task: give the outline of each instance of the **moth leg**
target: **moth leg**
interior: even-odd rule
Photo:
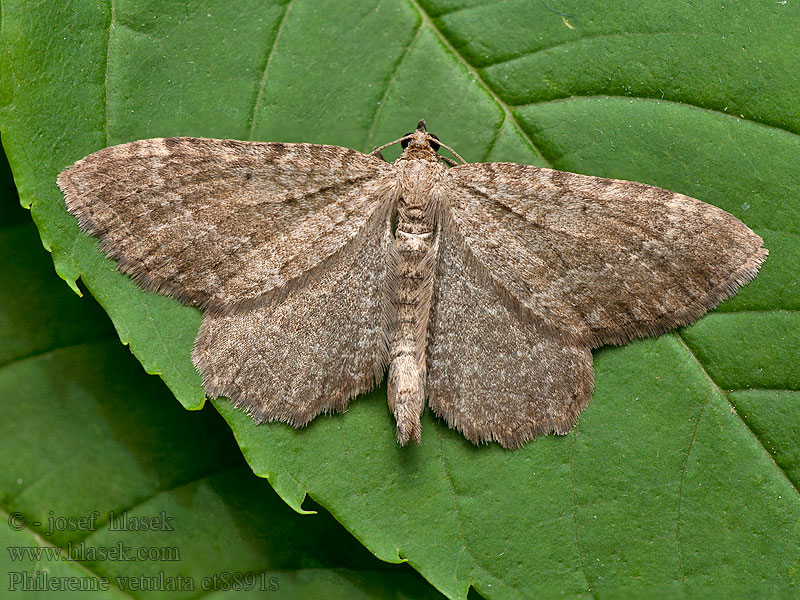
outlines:
[[[441,156],[439,156],[439,159],[446,164],[451,167],[453,167],[460,164],[455,161],[447,157]]]

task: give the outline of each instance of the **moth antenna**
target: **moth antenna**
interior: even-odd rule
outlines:
[[[380,152],[384,149],[390,146],[411,138],[413,134],[408,134],[391,142],[385,144],[372,150],[368,155],[375,155]]]
[[[466,164],[467,161],[466,161],[456,152],[451,148],[445,144],[438,140],[437,139],[437,143],[442,147],[446,149],[452,153],[458,160],[460,160],[462,164]]]

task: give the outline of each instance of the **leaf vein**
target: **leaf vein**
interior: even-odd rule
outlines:
[[[431,18],[419,4],[417,0],[408,0],[417,11],[422,19],[424,24],[428,25],[447,49],[461,62],[474,78],[477,83],[488,93],[493,100],[504,112],[506,116],[516,126],[524,140],[544,164],[550,166],[549,162],[535,144],[527,133],[520,125],[512,111],[511,107],[503,101],[485,81],[477,69],[473,66],[460,54],[449,40],[436,25]]]
[[[706,408],[711,398],[709,393],[701,406],[696,417],[694,426],[689,440],[683,465],[681,469],[676,512],[676,531],[675,535],[679,566],[681,578],[681,584],[685,586],[685,571],[683,559],[683,552],[681,544],[680,532],[681,524],[681,512],[685,477],[688,467],[689,457],[694,444],[701,419]]]
[[[253,104],[250,121],[250,127],[247,140],[252,140],[255,131],[258,111],[260,107],[266,85],[268,72],[274,55],[274,51],[278,43],[285,26],[289,12],[294,0],[289,0],[285,6],[279,21],[273,42],[266,54],[263,71]]]
[[[800,491],[784,469],[777,463],[772,455],[764,445],[761,440],[745,421],[738,412],[735,405],[731,401],[726,391],[721,388],[713,379],[700,361],[691,349],[680,332],[676,332],[676,337],[689,355],[698,366],[713,387],[726,401],[739,421],[750,434],[777,470],[785,479],[795,493],[800,497]]]
[[[515,105],[509,103],[509,107],[515,109],[532,107],[571,101],[589,101],[601,99],[618,100],[638,100],[644,102],[648,102],[670,104],[684,106],[701,111],[704,111],[738,120],[744,120],[769,130],[776,131],[787,134],[795,138],[800,138],[800,134],[794,132],[785,128],[759,121],[753,118],[732,114],[715,109],[684,101],[671,100],[646,96],[635,95],[625,96],[606,94],[595,94],[593,95],[573,95],[535,102]]]
[[[109,0],[109,12],[108,37],[106,48],[105,75],[104,76],[104,97],[103,101],[104,109],[104,122],[105,144],[107,147],[110,143],[109,110],[109,77],[111,58],[111,49],[113,37],[113,33],[115,28],[116,10],[114,0]]]
[[[48,541],[27,525],[25,530],[36,542],[40,547],[63,548],[55,545]],[[90,569],[82,562],[74,560],[69,560],[68,562],[94,579],[99,579],[104,576]],[[0,507],[0,517],[7,521],[11,514],[4,507]],[[114,591],[119,593],[124,597],[133,599],[134,597],[115,586]],[[37,561],[30,572],[37,572],[40,562],[38,557]]]
[[[393,68],[388,79],[384,93],[381,98],[376,107],[367,136],[367,146],[374,144],[374,133],[377,122],[400,68],[423,30],[422,25],[418,25],[410,41]]]
[[[702,35],[698,33],[682,32],[663,30],[665,31],[639,32],[626,31],[616,32],[600,32],[573,39],[558,42],[548,46],[545,46],[526,52],[503,56],[493,61],[481,65],[481,69],[485,69],[502,65],[525,59],[538,54],[563,47],[580,43],[586,41],[590,41],[607,38],[639,36],[662,36],[666,35],[685,36],[696,38]]]
[[[438,427],[437,433],[439,444],[439,456],[443,471],[447,481],[452,498],[458,532],[462,548],[471,558],[474,566],[486,573],[491,577],[505,584],[503,580],[494,574],[485,567],[474,553],[468,543],[462,525],[462,519],[461,510],[451,473],[448,467],[445,457],[445,451],[443,443],[443,436],[441,427]],[[461,559],[456,556],[455,563],[456,580],[458,580],[458,565]],[[474,581],[467,580],[466,583],[474,587]]]
[[[574,460],[575,448],[577,443],[578,433],[576,429],[573,436],[573,441],[570,454],[570,476],[572,493],[573,515],[573,519],[576,549],[577,551],[582,573],[587,586],[588,591],[593,598],[597,597],[588,578],[583,554],[579,538],[577,515],[577,500],[574,469]]]

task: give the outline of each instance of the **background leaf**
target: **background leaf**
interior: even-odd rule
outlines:
[[[0,423],[0,513],[9,525],[0,528],[4,551],[0,556],[0,572],[5,573],[4,589],[12,596],[22,595],[24,577],[75,578],[85,584],[106,577],[111,583],[105,593],[91,592],[92,598],[261,596],[270,590],[290,598],[434,598],[442,596],[406,565],[389,565],[373,557],[319,506],[320,514],[303,516],[292,511],[270,488],[250,471],[224,422],[211,407],[194,414],[182,410],[159,379],[147,376],[132,356],[119,345],[109,319],[94,302],[79,299],[52,276],[52,266],[40,247],[35,227],[17,203],[8,167],[0,154],[0,176],[4,185],[0,208],[0,346],[0,406],[4,417]],[[168,527],[151,531],[113,530],[109,524],[111,512],[137,519],[155,517]],[[95,513],[92,530],[71,528],[63,519],[87,517]],[[92,554],[121,546],[129,548],[122,557],[92,560]],[[203,593],[204,579],[216,577],[217,593]],[[180,593],[165,593],[169,580],[185,582]],[[23,596],[50,598],[59,591],[47,589]],[[39,560],[24,553],[40,548],[45,554]],[[141,551],[147,551],[146,560],[131,560]],[[235,579],[253,572],[255,580]]]
[[[109,4],[4,1],[2,29],[0,119],[17,184],[61,276],[74,286],[78,276],[111,316],[120,337],[150,372],[159,374],[186,408],[199,408],[204,399],[189,356],[200,313],[139,290],[96,250],[65,211],[54,177],[67,164],[106,145],[153,136],[186,135],[332,143],[364,150],[409,131],[419,118],[468,160],[514,160],[596,175],[638,180],[691,195],[729,210],[759,233],[772,253],[757,279],[714,313],[681,332],[595,353],[596,390],[591,404],[570,436],[537,440],[518,452],[474,447],[426,413],[420,447],[397,448],[383,388],[357,401],[346,414],[318,420],[299,433],[282,425],[257,427],[222,401],[217,403],[254,472],[268,478],[277,492],[297,510],[308,493],[381,559],[407,561],[449,597],[465,597],[470,584],[487,598],[522,595],[695,594],[703,590],[792,595],[800,577],[799,413],[800,297],[800,222],[796,183],[800,178],[800,84],[793,74],[800,55],[795,39],[800,13],[794,3],[659,3],[442,1],[315,3],[310,0],[168,3],[115,0]]]

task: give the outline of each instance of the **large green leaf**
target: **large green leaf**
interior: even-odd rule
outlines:
[[[214,585],[221,596],[241,597],[238,587],[259,598],[270,589],[290,598],[329,598],[442,597],[406,565],[389,565],[374,558],[326,513],[305,517],[294,512],[247,467],[225,423],[211,407],[196,414],[183,411],[160,381],[141,372],[141,367],[118,342],[108,318],[94,302],[81,301],[53,276],[51,263],[41,250],[36,230],[17,202],[12,186],[0,198],[0,366],[0,452],[0,513],[8,525],[0,528],[0,570],[4,575],[4,590],[21,597],[24,583],[65,578],[90,586],[103,577],[111,581],[105,593],[91,593],[96,598],[158,597],[172,581],[184,588],[168,597],[195,598]],[[113,530],[109,523],[111,512],[131,517],[123,527],[131,527],[136,519],[157,517],[155,531]],[[93,559],[91,555],[123,545],[129,549],[122,555]],[[70,528],[67,519],[95,515],[80,528]],[[4,157],[0,154],[0,177],[11,183]],[[23,596],[53,598],[54,589]],[[140,552],[146,552],[143,560],[131,560]]]
[[[114,0],[109,3],[4,0],[2,26],[0,120],[18,186],[62,277],[74,286],[78,276],[111,316],[119,334],[149,372],[159,374],[186,408],[199,408],[204,398],[189,353],[201,315],[165,298],[141,292],[103,256],[66,213],[54,177],[68,163],[109,144],[151,136],[186,135],[333,143],[365,150],[410,130],[419,118],[468,160],[515,160],[597,175],[639,180],[698,197],[730,211],[762,235],[771,254],[756,281],[698,324],[671,335],[595,352],[596,388],[593,401],[570,436],[536,440],[517,452],[474,447],[427,414],[420,447],[397,448],[382,389],[355,402],[346,414],[318,420],[300,432],[281,425],[257,427],[222,401],[218,403],[254,472],[268,478],[283,499],[299,510],[307,492],[378,556],[391,562],[404,558],[447,595],[464,598],[470,585],[487,597],[534,595],[684,594],[724,588],[788,595],[800,581],[800,433],[795,425],[800,415],[800,293],[800,220],[796,183],[800,178],[800,84],[794,74],[800,61],[800,10],[792,3],[573,2],[365,1],[332,3],[204,0],[187,4]]]

